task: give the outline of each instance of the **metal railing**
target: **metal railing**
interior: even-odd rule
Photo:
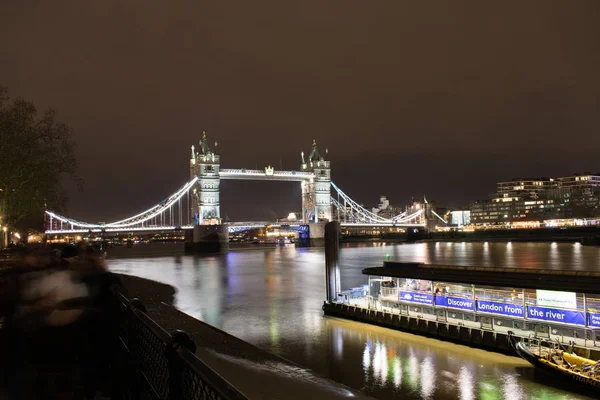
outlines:
[[[223,377],[201,360],[195,356],[196,345],[183,331],[168,332],[147,315],[144,305],[137,299],[130,300],[115,288],[113,290],[117,311],[121,317],[120,322],[117,326],[117,334],[121,348],[120,353],[122,357],[120,375],[123,397],[133,399],[144,398],[161,400],[180,399],[244,400],[248,398]]]

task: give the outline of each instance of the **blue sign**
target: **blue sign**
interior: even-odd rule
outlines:
[[[600,314],[596,313],[589,313],[588,316],[588,325],[591,327],[600,327]]]
[[[462,298],[456,297],[440,296],[438,295],[435,302],[437,306],[473,311],[473,301],[469,299]]]
[[[422,304],[431,305],[433,301],[433,294],[422,293],[408,292],[401,291],[399,294],[399,300],[402,301]]]
[[[527,311],[527,318],[530,319],[568,324],[585,326],[585,318],[583,312],[577,311],[542,307],[528,306]]]
[[[523,306],[509,303],[493,302],[489,301],[485,301],[477,300],[476,306],[477,312],[486,313],[509,316],[514,317],[523,317],[524,313]]]

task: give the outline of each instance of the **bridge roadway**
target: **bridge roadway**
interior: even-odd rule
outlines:
[[[246,180],[259,180],[282,181],[293,181],[298,182],[305,181],[309,181],[315,177],[314,172],[294,171],[276,171],[272,170],[268,173],[267,170],[237,169],[221,169],[219,172],[219,179]]]
[[[61,234],[66,235],[71,234],[94,233],[117,233],[140,232],[157,232],[181,230],[189,230],[193,229],[193,225],[185,225],[183,226],[153,226],[114,228],[71,229],[53,230],[46,230],[45,234],[57,235]],[[298,230],[302,226],[309,225],[299,222],[292,222],[288,223],[282,222],[253,221],[247,222],[237,222],[227,223],[229,233],[239,232],[267,227],[272,228],[288,228],[292,230]],[[339,223],[343,227],[358,227],[381,228],[398,227],[396,228],[418,227],[422,228],[424,224],[403,224],[381,223],[374,224],[364,223]]]

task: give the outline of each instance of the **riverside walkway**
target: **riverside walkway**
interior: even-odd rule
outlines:
[[[104,333],[103,362],[93,367],[96,393],[86,393],[86,372],[73,348],[74,341],[62,330],[57,330],[52,334],[32,342],[30,348],[6,348],[10,340],[5,329],[0,328],[0,333],[4,356],[10,351],[12,357],[3,357],[2,370],[4,379],[1,383],[0,398],[15,399],[53,398],[70,399],[90,398],[103,399],[240,399],[295,399],[316,398],[339,399],[348,398],[365,399],[369,397],[275,356],[176,310],[172,305],[175,291],[170,286],[129,276],[121,276],[123,285],[111,288],[111,307],[116,323]],[[144,302],[137,300],[136,296],[144,298]],[[15,396],[15,384],[19,391]]]

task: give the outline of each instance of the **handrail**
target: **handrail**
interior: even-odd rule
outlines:
[[[204,381],[211,382],[228,382],[223,377],[198,358],[186,348],[178,348],[177,353],[188,367],[199,377],[203,378]],[[244,395],[239,392],[235,387],[230,384],[225,385],[217,385],[213,388],[223,399],[242,400],[248,399]]]
[[[136,367],[126,372],[137,374],[129,381],[145,387],[137,387],[137,391],[145,391],[150,397],[162,400],[179,399],[203,399],[244,400],[248,399],[236,387],[195,355],[196,345],[185,332],[177,331],[170,333],[148,315],[144,306],[139,299],[128,299],[116,286],[111,289],[120,314],[124,317],[118,335],[127,359],[127,363]]]

